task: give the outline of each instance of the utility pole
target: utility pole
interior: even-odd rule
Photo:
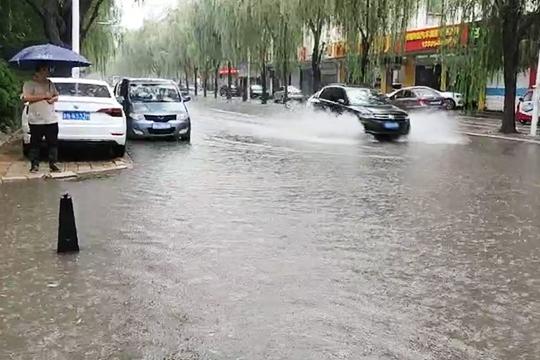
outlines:
[[[80,53],[80,13],[79,0],[72,0],[72,51],[77,52],[75,53]],[[72,78],[79,78],[80,72],[78,67],[74,67],[72,70]]]
[[[539,109],[540,103],[540,92],[539,94],[540,88],[540,50],[539,53],[538,62],[536,74],[535,88],[533,91],[533,111],[532,115],[531,124],[530,135],[535,137],[537,133],[538,121],[540,113]]]

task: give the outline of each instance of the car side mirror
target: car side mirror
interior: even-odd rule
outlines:
[[[519,100],[521,102],[525,101],[524,100],[524,98],[523,97],[519,97],[518,101]]]
[[[346,103],[345,99],[338,99],[337,102],[338,103],[342,105],[346,105]]]
[[[188,102],[191,101],[191,96],[187,95],[185,95],[184,97],[183,95],[183,100],[184,102]]]

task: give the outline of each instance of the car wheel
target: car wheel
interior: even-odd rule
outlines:
[[[183,135],[180,135],[180,140],[186,142],[190,142],[191,136],[191,129],[189,129],[187,133]]]
[[[126,150],[126,146],[124,145],[114,145],[112,151],[114,157],[123,157],[125,154]]]
[[[388,142],[393,141],[398,139],[400,135],[381,134],[374,134],[375,139],[380,142]]]
[[[25,144],[23,140],[22,144],[22,148],[24,157],[28,157],[30,152],[30,144]]]
[[[454,110],[456,108],[456,104],[454,100],[452,99],[445,99],[444,103],[446,111],[447,110]]]

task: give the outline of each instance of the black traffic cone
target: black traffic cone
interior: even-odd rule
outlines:
[[[78,240],[76,227],[72,199],[69,194],[65,194],[60,200],[59,221],[58,242],[57,253],[74,252],[79,252]]]

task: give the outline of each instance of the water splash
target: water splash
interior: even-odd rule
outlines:
[[[410,113],[411,129],[408,139],[409,142],[418,142],[430,144],[464,144],[468,143],[467,137],[459,132],[459,126],[457,117],[450,112],[444,111],[437,111],[439,112],[419,113]]]

